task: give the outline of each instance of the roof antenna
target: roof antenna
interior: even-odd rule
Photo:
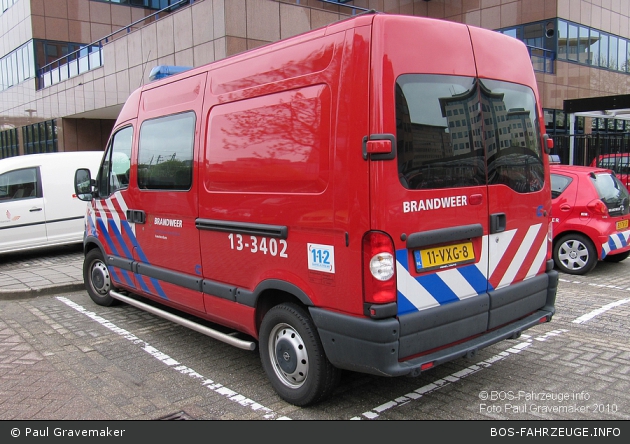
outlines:
[[[142,87],[144,82],[144,78],[146,67],[151,51],[150,49],[147,55],[147,58],[144,64],[143,63],[143,68],[142,72],[141,81],[139,87]]]

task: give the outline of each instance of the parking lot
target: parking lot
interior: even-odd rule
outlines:
[[[527,419],[558,420],[629,420],[630,414],[630,344],[627,335],[630,324],[630,260],[615,264],[601,262],[588,276],[561,275],[556,304],[557,312],[551,323],[539,325],[515,340],[504,341],[479,352],[473,359],[459,359],[428,371],[416,378],[385,378],[346,372],[333,399],[309,408],[298,408],[281,400],[269,385],[256,352],[240,350],[125,304],[110,308],[95,305],[81,288],[80,273],[65,284],[40,281],[32,297],[23,292],[19,298],[10,298],[7,291],[0,294],[0,420],[74,420],[235,419],[354,420],[480,420],[484,419],[517,420]],[[56,269],[72,277],[82,253],[65,249],[61,251],[0,258],[0,283],[25,270],[35,270],[40,276],[45,269]]]

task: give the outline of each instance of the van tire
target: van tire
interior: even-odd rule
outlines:
[[[259,338],[260,355],[263,367],[275,391],[287,402],[302,407],[323,401],[332,394],[340,379],[341,371],[330,363],[326,356],[314,323],[305,309],[295,303],[285,303],[271,308],[264,317],[261,324]],[[281,353],[285,359],[278,358]]]
[[[85,256],[83,267],[83,274],[85,286],[90,297],[96,304],[103,306],[108,306],[117,305],[120,301],[112,297],[108,292],[112,289],[111,276],[102,254],[98,248],[94,248],[88,252]]]
[[[568,274],[579,275],[584,275],[593,269],[596,265],[598,261],[598,257],[597,252],[593,243],[589,238],[581,234],[575,233],[565,235],[560,238],[554,243],[553,254],[554,263],[560,271]]]

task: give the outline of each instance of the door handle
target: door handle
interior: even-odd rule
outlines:
[[[498,233],[505,231],[506,227],[506,217],[505,213],[497,213],[490,215],[490,234]]]
[[[126,213],[127,219],[130,222],[135,223],[144,224],[146,220],[146,216],[144,211],[140,210],[134,210],[128,209]]]
[[[34,207],[30,209],[29,212],[33,212],[42,211],[43,208],[39,207]]]
[[[561,205],[560,208],[562,211],[568,211],[572,208],[570,207],[572,206],[564,204],[566,205]]]

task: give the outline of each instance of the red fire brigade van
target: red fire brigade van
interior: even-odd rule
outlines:
[[[479,350],[553,318],[558,277],[551,255],[549,170],[543,120],[530,57],[522,42],[495,32],[451,22],[409,16],[364,14],[147,84],[131,94],[118,117],[97,177],[92,180],[87,169],[76,171],[76,192],[89,203],[86,218],[84,276],[88,293],[97,304],[106,306],[122,301],[163,316],[238,347],[260,350],[262,365],[280,398],[304,407],[332,394],[342,369],[384,376],[416,375],[448,360],[472,356]],[[172,308],[221,326],[221,331],[177,316]]]

